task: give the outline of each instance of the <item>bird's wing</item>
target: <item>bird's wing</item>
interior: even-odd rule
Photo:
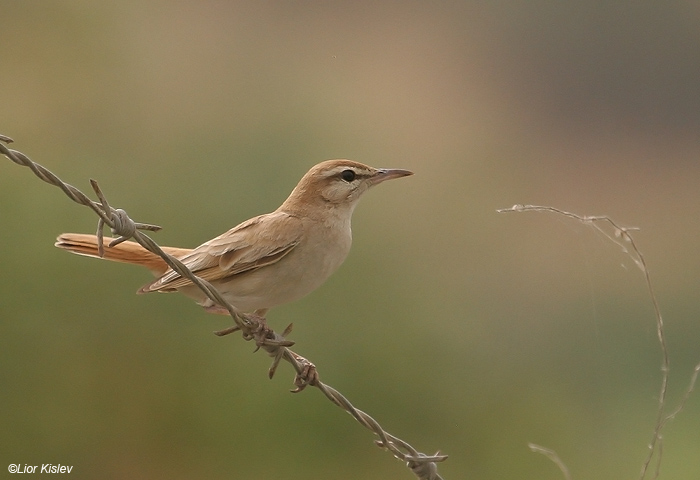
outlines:
[[[199,277],[210,282],[260,268],[275,263],[285,256],[301,241],[303,232],[301,218],[282,212],[274,212],[255,217],[242,223],[221,235],[201,245],[180,259],[187,267]],[[140,293],[155,291],[169,291],[191,284],[191,281],[172,270],[168,270],[160,278],[141,288]]]

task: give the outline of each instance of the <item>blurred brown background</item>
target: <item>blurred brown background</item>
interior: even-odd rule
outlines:
[[[696,2],[169,2],[9,1],[1,1],[0,54],[1,133],[15,138],[15,147],[88,193],[88,178],[98,179],[111,202],[138,220],[164,226],[154,239],[166,245],[195,246],[249,217],[275,209],[311,165],[328,158],[349,158],[377,166],[409,168],[417,174],[368,193],[354,215],[354,248],[345,265],[324,287],[300,302],[273,310],[268,321],[279,330],[293,321],[296,350],[318,364],[322,377],[393,432],[429,454],[439,449],[451,456],[439,469],[446,479],[562,479],[554,464],[527,449],[528,441],[556,449],[576,478],[637,478],[654,426],[661,364],[652,308],[641,273],[627,255],[589,227],[546,213],[496,214],[496,209],[519,203],[546,204],[583,214],[608,214],[624,225],[641,227],[634,235],[647,260],[666,322],[671,364],[669,406],[676,405],[700,356],[700,252],[700,8]],[[0,472],[11,463],[73,465],[75,479],[226,478],[412,478],[410,472],[372,444],[372,436],[314,390],[291,396],[292,369],[284,365],[272,382],[266,378],[268,358],[238,337],[217,338],[210,333],[230,323],[175,295],[133,295],[149,278],[147,271],[67,255],[51,245],[61,231],[94,232],[96,217],[23,169],[4,159],[0,165],[0,411]],[[700,400],[697,394],[665,432],[662,478],[700,477]]]

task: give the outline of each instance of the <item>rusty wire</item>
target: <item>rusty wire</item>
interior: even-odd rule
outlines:
[[[73,201],[90,208],[99,216],[97,234],[101,255],[103,247],[103,228],[106,224],[117,237],[110,243],[110,247],[132,238],[145,248],[161,257],[172,269],[193,282],[213,301],[227,309],[236,325],[214,333],[221,336],[240,330],[245,340],[255,340],[256,345],[266,351],[274,360],[267,374],[272,378],[282,358],[290,363],[296,372],[294,393],[300,392],[310,385],[316,387],[332,402],[350,414],[362,425],[373,432],[378,437],[374,444],[388,451],[398,459],[406,463],[407,467],[421,480],[443,480],[437,471],[437,462],[443,461],[448,457],[438,452],[433,455],[423,454],[406,442],[385,431],[376,420],[366,413],[354,407],[347,398],[335,389],[320,381],[318,371],[313,363],[289,349],[294,343],[285,339],[291,330],[291,325],[281,334],[274,332],[258,316],[241,312],[225,300],[213,286],[195,275],[177,259],[167,254],[149,237],[140,230],[157,231],[162,227],[133,221],[124,210],[112,208],[95,180],[90,180],[91,185],[100,201],[95,203],[78,189],[64,182],[60,178],[19,151],[7,148],[5,144],[13,142],[11,138],[0,134],[0,152],[15,163],[29,168],[42,180],[59,188]]]

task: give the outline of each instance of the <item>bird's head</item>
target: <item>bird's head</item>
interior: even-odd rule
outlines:
[[[316,208],[321,205],[341,207],[346,206],[352,210],[363,193],[375,185],[391,179],[412,175],[414,173],[409,170],[376,168],[357,162],[341,159],[343,160],[328,160],[320,163],[311,168],[302,178],[281,208],[288,210],[295,210],[307,208]]]

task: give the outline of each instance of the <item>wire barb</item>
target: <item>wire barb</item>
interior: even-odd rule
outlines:
[[[151,238],[140,230],[157,231],[162,228],[156,225],[134,222],[124,210],[112,208],[96,181],[91,179],[90,183],[100,203],[93,201],[76,188],[63,182],[55,175],[20,152],[7,148],[3,143],[12,143],[12,138],[0,134],[0,152],[17,164],[28,167],[42,180],[60,188],[70,199],[93,210],[99,216],[97,232],[99,253],[103,257],[103,228],[108,225],[117,238],[108,245],[112,247],[128,239],[132,238],[146,249],[160,256],[170,268],[191,281],[214,302],[227,310],[234,321],[234,326],[214,332],[218,336],[224,336],[240,330],[244,340],[254,340],[258,349],[263,349],[273,357],[273,363],[268,372],[270,379],[274,374],[282,358],[292,365],[296,372],[293,393],[301,392],[308,386],[317,387],[334,403],[348,412],[362,425],[374,432],[380,438],[375,442],[378,446],[389,451],[408,466],[420,480],[443,480],[437,472],[437,463],[447,459],[446,455],[437,454],[430,456],[420,453],[407,443],[388,433],[369,415],[353,406],[347,399],[336,390],[320,381],[318,371],[313,363],[288,349],[295,343],[285,339],[292,329],[291,323],[280,336],[269,328],[261,316],[242,313],[224,299],[220,293],[208,282],[196,276],[180,261],[164,252]]]

